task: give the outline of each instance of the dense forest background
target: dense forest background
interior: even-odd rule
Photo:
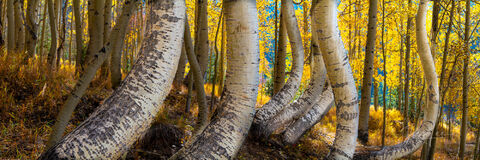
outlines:
[[[74,105],[73,117],[66,120],[66,133],[70,132],[90,115],[121,83],[141,57],[148,19],[151,9],[150,2],[142,0],[7,0],[0,3],[0,158],[36,159],[43,152],[54,129],[55,120],[63,106]],[[439,81],[440,99],[438,124],[428,141],[423,147],[407,157],[414,159],[459,159],[480,159],[480,0],[435,0],[428,3],[426,25],[430,47]],[[379,149],[371,146],[394,145],[404,140],[419,127],[427,111],[423,110],[429,97],[417,45],[415,16],[420,2],[416,0],[378,0],[376,16],[372,54],[372,81],[368,90],[368,105],[367,126],[368,142],[357,145],[357,151]],[[206,0],[206,16],[199,12],[199,1],[186,0],[186,13],[198,60],[205,97],[200,99],[202,93],[192,91],[203,87],[191,87],[197,79],[187,56],[188,44],[184,46],[172,88],[156,117],[150,130],[161,129],[166,133],[150,140],[142,139],[135,143],[126,157],[135,158],[167,158],[187,142],[202,122],[201,105],[208,105],[211,111],[203,116],[212,116],[216,107],[221,100],[226,78],[228,56],[226,26],[222,0]],[[282,30],[280,11],[282,3],[278,0],[257,0],[259,64],[259,81],[256,107],[261,109],[295,73],[294,50]],[[237,155],[238,159],[266,158],[293,159],[314,158],[328,153],[333,141],[337,124],[336,107],[333,108],[294,145],[279,145],[275,139],[264,144],[247,140]],[[337,3],[338,28],[348,54],[358,96],[363,98],[362,88],[368,52],[369,11],[371,2],[359,0],[345,0]],[[299,99],[312,82],[314,75],[314,48],[312,32],[312,0],[292,1],[304,52],[301,78],[293,100]],[[207,20],[204,24],[198,22],[202,16]],[[101,56],[102,50],[109,56]],[[96,65],[98,69],[90,69]]]

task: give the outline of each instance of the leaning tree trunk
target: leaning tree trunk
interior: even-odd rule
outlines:
[[[254,109],[256,102],[258,79],[259,52],[258,39],[258,24],[256,6],[256,0],[224,0],[224,15],[226,20],[227,38],[227,47],[229,52],[227,72],[227,78],[225,84],[224,98],[221,103],[221,107],[217,109],[216,116],[212,121],[197,138],[193,139],[192,145],[187,145],[184,152],[175,159],[233,159],[240,148],[247,134],[254,116]]]
[[[51,36],[50,49],[47,58],[47,63],[51,73],[52,71],[50,70],[53,70],[55,65],[54,66],[56,52],[57,40],[57,35],[56,18],[54,10],[54,5],[52,0],[47,0],[48,9],[50,28]]]
[[[407,139],[403,142],[392,146],[387,146],[379,151],[373,151],[366,154],[358,155],[358,158],[373,159],[397,159],[405,156],[411,154],[421,147],[424,142],[430,137],[436,122],[438,113],[439,95],[438,82],[433,59],[427,38],[426,25],[427,4],[428,0],[421,0],[419,4],[416,20],[416,31],[418,51],[419,55],[425,75],[425,82],[427,85],[427,99],[426,106],[424,110],[424,119],[420,127]]]
[[[252,128],[253,134],[258,138],[265,138],[270,135],[267,131],[268,121],[272,118],[286,106],[294,97],[300,85],[301,79],[303,72],[304,49],[300,32],[298,28],[297,22],[292,1],[286,0],[282,0],[283,7],[282,8],[282,18],[285,22],[285,27],[286,27],[290,42],[293,53],[292,55],[293,59],[293,64],[292,71],[288,80],[281,90],[273,96],[271,100],[264,105],[256,113]]]
[[[133,14],[139,2],[136,0],[131,5],[130,1],[126,1],[125,5],[120,16],[117,19],[115,25],[110,34],[111,48],[110,54],[111,58],[110,68],[112,88],[117,88],[120,84],[122,79],[121,66],[121,58],[122,50],[124,46],[125,38],[131,15]]]
[[[35,49],[37,40],[37,26],[36,22],[37,12],[37,8],[39,0],[28,0],[27,3],[26,20],[25,27],[26,25],[25,41],[27,54],[27,58],[33,57],[35,53]]]
[[[180,87],[185,75],[185,69],[187,62],[187,57],[185,49],[185,46],[182,47],[181,55],[177,69],[174,80],[173,84],[176,88]]]
[[[115,47],[118,40],[119,34],[125,34],[120,32],[121,29],[125,30],[126,25],[116,25],[113,30],[113,34],[110,38],[111,43],[107,42],[106,46],[98,52],[95,55],[96,58],[91,61],[90,62],[82,75],[77,82],[70,96],[66,100],[57,116],[55,124],[53,128],[53,132],[50,137],[47,143],[47,148],[48,148],[58,142],[61,138],[69,121],[71,116],[77,105],[86,91],[94,77],[96,72],[100,66],[108,57],[111,53],[109,48],[111,48],[110,45]],[[129,17],[135,8],[136,4],[138,4],[139,0],[131,1],[133,0],[126,0],[124,5],[122,14],[116,24],[120,24],[121,18],[125,16]],[[122,40],[123,43],[123,37]]]
[[[83,35],[82,20],[82,16],[80,12],[80,0],[73,0],[72,2],[73,10],[73,14],[75,21],[75,31],[76,51],[77,49],[76,58],[75,69],[76,73],[78,73],[82,71],[83,62],[84,58],[84,54],[83,52],[84,48],[83,43]]]
[[[375,46],[377,22],[377,14],[378,0],[369,0],[368,24],[368,28],[365,53],[365,58],[363,74],[363,78],[361,92],[361,101],[360,106],[358,138],[361,143],[366,144],[368,141],[369,136],[368,131],[368,127],[369,113],[371,101],[371,97],[372,79],[374,71],[373,69],[374,65],[375,50]]]
[[[341,38],[337,22],[337,11],[336,0],[320,0],[313,3],[313,17],[324,17],[322,18],[314,18],[313,27],[314,29],[313,34],[317,34],[317,40],[321,50],[327,70],[327,74],[332,87],[337,109],[337,125],[334,143],[328,156],[329,159],[352,159],[355,150],[358,127],[358,101],[359,101],[351,68],[349,62],[347,52],[344,47],[344,44]]]
[[[465,54],[464,59],[463,73],[462,94],[462,117],[460,135],[460,143],[459,158],[462,160],[464,159],[465,148],[466,142],[466,136],[468,128],[468,91],[469,90],[468,77],[469,72],[468,69],[470,53],[470,41],[469,43],[470,35],[470,0],[467,0],[466,3],[465,22],[464,43]]]
[[[15,28],[14,5],[14,1],[12,0],[8,0],[6,5],[7,7],[7,22],[8,20],[7,27],[7,53],[11,56],[13,52],[14,54],[15,48],[15,38],[16,40],[15,33]]]
[[[295,144],[303,135],[323,118],[333,105],[334,99],[332,90],[330,85],[320,96],[320,100],[314,104],[312,108],[300,118],[294,121],[295,122],[288,126],[282,136],[282,140],[284,144]]]
[[[282,18],[285,13],[280,13],[280,30],[278,40],[277,52],[275,53],[274,70],[274,76],[273,93],[274,95],[278,93],[283,87],[285,83],[285,79],[286,75],[285,76],[286,62],[286,54],[287,44],[288,40],[286,27],[285,22],[286,21]],[[282,8],[284,7],[282,4]]]
[[[313,50],[312,54],[314,59],[312,71],[313,71],[312,77],[309,85],[302,95],[296,100],[292,103],[288,104],[284,109],[267,122],[266,133],[269,135],[278,129],[284,127],[284,126],[301,117],[311,110],[312,106],[318,102],[322,97],[318,95],[321,95],[325,86],[326,75],[326,71],[324,63],[323,58],[317,44],[315,42],[312,46]],[[303,134],[302,131],[295,131],[295,134],[299,132]],[[311,38],[316,38],[315,33]],[[308,119],[314,118],[318,118],[316,117],[312,117]]]
[[[445,40],[444,49],[441,68],[440,82],[439,87],[441,96],[440,102],[440,106],[443,106],[446,92],[448,89],[448,87],[444,87],[445,78],[448,53],[448,48],[450,41],[449,42],[450,36],[450,32],[451,34],[453,24],[453,20],[455,13],[455,1],[451,0],[452,6],[450,11],[448,28],[445,36]],[[435,149],[436,143],[436,137],[437,139],[436,133],[438,130],[439,122],[437,122],[433,132],[432,137],[430,141],[430,146],[425,148],[428,152],[427,160],[433,160],[434,158]],[[433,3],[437,3],[436,1]]]
[[[86,57],[85,59],[87,63],[93,59],[94,54],[100,50],[104,43],[103,42],[104,20],[104,15],[103,17],[104,12],[105,0],[88,0],[88,33],[90,38],[87,49]]]
[[[116,159],[126,152],[129,148],[149,127],[167,94],[174,76],[180,54],[184,29],[185,5],[184,1],[174,1],[160,0],[149,3],[152,8],[149,17],[145,43],[141,44],[143,53],[129,75],[126,78],[124,83],[108,98],[104,102],[89,118],[82,123],[73,131],[67,135],[58,143],[43,153],[39,159]],[[106,52],[95,54],[103,60],[106,60]],[[96,64],[97,68],[102,64],[101,62]]]
[[[189,62],[191,66],[191,73],[193,73],[193,84],[197,87],[196,90],[196,95],[198,103],[198,117],[197,126],[195,126],[195,133],[193,134],[198,135],[207,126],[210,121],[209,116],[209,109],[207,105],[206,95],[205,90],[203,83],[204,82],[200,64],[196,58],[192,41],[194,41],[192,39],[187,17],[186,18],[184,36],[184,41],[186,53]]]

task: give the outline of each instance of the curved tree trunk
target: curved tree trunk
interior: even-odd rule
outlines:
[[[397,159],[403,157],[412,153],[422,146],[423,143],[430,137],[437,119],[438,112],[439,94],[437,76],[435,71],[435,67],[428,41],[426,29],[426,22],[427,4],[428,0],[421,0],[419,4],[416,20],[416,31],[418,51],[419,55],[425,75],[425,82],[427,85],[427,99],[426,106],[424,110],[424,119],[420,127],[407,139],[403,142],[392,146],[387,146],[382,149],[383,150],[370,152],[369,154],[358,156],[361,157],[371,159]]]
[[[292,1],[286,0],[282,0],[283,7],[282,8],[282,18],[285,22],[285,27],[286,27],[290,42],[293,53],[292,55],[293,59],[293,63],[292,72],[288,80],[281,90],[276,94],[272,98],[272,99],[260,108],[255,115],[255,117],[252,128],[253,134],[258,138],[265,138],[270,135],[268,134],[266,128],[268,120],[272,118],[286,106],[294,97],[300,85],[301,80],[303,72],[304,49],[300,32],[298,28],[297,21],[294,10]]]
[[[318,18],[314,18],[314,34],[317,34],[317,40],[321,50],[327,70],[327,74],[333,90],[337,112],[337,125],[334,143],[332,147],[331,152],[328,156],[329,159],[352,159],[355,150],[358,127],[358,101],[359,101],[351,68],[349,62],[347,52],[342,41],[337,23],[337,6],[335,0],[320,0],[313,4],[313,16]]]
[[[440,102],[440,106],[443,106],[446,92],[447,89],[448,91],[448,87],[444,87],[445,78],[447,61],[448,55],[448,45],[450,37],[450,32],[451,34],[453,24],[453,20],[455,13],[455,1],[453,0],[451,1],[452,5],[449,17],[450,21],[449,22],[447,31],[445,37],[444,51],[443,54],[441,70],[439,89],[440,89],[440,98],[441,96]],[[440,122],[437,122],[433,132],[429,147],[427,147],[429,153],[427,159],[429,160],[433,160],[434,158],[435,149],[436,143],[436,133],[438,129],[439,123]],[[438,2],[433,2],[436,3]]]
[[[7,22],[8,20],[7,27],[7,50],[9,54],[10,54],[14,53],[15,49],[15,45],[16,43],[15,38],[16,40],[15,33],[15,23],[14,4],[14,0],[8,0],[7,3]]]
[[[73,0],[72,2],[73,10],[73,14],[75,21],[75,32],[76,50],[76,60],[75,67],[76,73],[78,73],[82,71],[82,67],[84,63],[83,60],[84,60],[84,56],[83,49],[84,51],[83,40],[83,35],[82,20],[82,16],[80,12],[80,0]]]
[[[209,107],[208,109],[207,103],[204,85],[203,84],[204,80],[203,79],[203,75],[201,71],[201,67],[198,61],[195,56],[194,47],[192,43],[192,38],[190,34],[190,28],[188,24],[188,20],[186,16],[186,18],[184,36],[184,41],[186,53],[188,59],[191,66],[191,70],[190,70],[193,74],[193,82],[196,87],[196,95],[198,103],[198,117],[197,126],[195,126],[195,135],[199,134],[198,133],[203,131],[203,130],[208,124],[210,122],[209,117]]]
[[[147,130],[154,119],[154,115],[158,112],[163,101],[167,94],[174,76],[180,54],[184,29],[185,5],[184,1],[174,1],[160,0],[151,2],[152,9],[149,17],[145,43],[142,44],[143,49],[143,53],[131,72],[126,78],[124,83],[86,120],[73,131],[67,135],[58,143],[43,153],[39,159],[117,159]],[[103,52],[102,55],[96,55],[104,60],[108,57]],[[102,61],[98,61],[95,66],[100,67]]]
[[[314,104],[312,108],[305,114],[300,118],[296,120],[293,124],[289,125],[284,133],[283,132],[282,139],[285,144],[290,144],[290,145],[295,143],[311,128],[321,120],[324,119],[323,118],[333,105],[334,99],[332,90],[330,85],[320,96],[320,100]]]
[[[309,111],[315,103],[316,103],[322,98],[321,95],[325,86],[326,75],[326,71],[325,67],[324,62],[317,44],[313,44],[313,49],[314,67],[312,68],[313,74],[309,85],[302,95],[294,102],[289,104],[281,111],[266,123],[267,124],[266,131],[267,135],[271,134],[276,130],[283,127],[291,122],[295,119],[299,118]],[[313,39],[317,36],[312,35]]]
[[[227,76],[224,95],[225,98],[222,100],[221,107],[217,109],[216,116],[212,121],[198,137],[194,139],[191,145],[187,145],[184,152],[176,157],[178,159],[233,159],[240,148],[247,134],[253,119],[254,107],[256,102],[258,79],[259,52],[258,43],[258,24],[256,6],[255,0],[224,0],[224,15],[226,20],[227,38],[227,47],[231,56],[228,59]]]
[[[371,101],[371,97],[372,79],[374,71],[373,69],[374,65],[375,50],[375,46],[377,22],[377,16],[378,0],[369,0],[368,24],[368,28],[365,53],[365,58],[363,72],[363,78],[361,92],[361,98],[359,118],[358,134],[358,138],[361,143],[366,144],[368,141],[369,136],[368,131],[368,127],[369,113]]]
[[[57,116],[55,124],[53,128],[53,132],[50,137],[47,143],[47,148],[51,147],[60,140],[75,108],[80,101],[86,90],[95,76],[96,72],[100,66],[111,54],[110,49],[110,45],[115,46],[118,40],[119,34],[125,34],[118,31],[124,29],[125,29],[126,25],[116,25],[110,39],[115,41],[111,43],[107,42],[103,49],[95,54],[95,58],[87,65],[89,65],[85,70],[85,72],[80,78],[77,82],[73,90],[65,102]],[[126,0],[124,6],[122,15],[119,17],[119,21],[120,21],[123,16],[129,17],[135,8],[136,4],[138,4],[139,0]],[[120,22],[117,21],[117,24],[120,24]]]
[[[28,0],[27,3],[26,20],[25,27],[26,25],[25,41],[27,54],[27,58],[32,57],[34,56],[37,39],[37,26],[36,22],[37,12],[37,8],[39,0]]]
[[[285,79],[286,77],[285,73],[286,65],[286,54],[287,44],[288,40],[286,27],[285,22],[282,17],[286,13],[281,13],[280,18],[280,30],[278,40],[277,52],[275,53],[274,72],[274,74],[273,95],[277,94],[283,87],[285,83]],[[283,8],[283,4],[282,7],[280,8]]]
[[[130,4],[131,0],[125,2],[122,11],[121,15],[117,19],[115,25],[112,30],[110,34],[111,49],[110,53],[111,59],[110,67],[111,77],[112,88],[117,88],[120,84],[122,79],[121,66],[121,58],[122,50],[124,47],[125,38],[129,24],[130,17],[135,11],[138,3],[138,0],[133,1],[134,4]]]

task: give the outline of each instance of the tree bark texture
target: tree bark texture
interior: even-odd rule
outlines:
[[[259,62],[258,22],[257,18],[256,1],[252,0],[224,0],[224,15],[226,20],[227,40],[227,48],[229,55],[227,65],[227,72],[225,86],[224,98],[221,103],[221,106],[216,111],[215,117],[212,121],[203,131],[191,144],[186,146],[184,153],[180,155],[176,159],[233,159],[240,148],[247,134],[254,116],[254,109],[256,102],[258,80],[259,78],[258,72]]]
[[[75,65],[76,73],[78,73],[83,70],[82,69],[84,57],[83,33],[82,22],[82,16],[80,12],[80,0],[72,0],[73,11],[73,15],[75,20],[75,32],[76,50],[76,61]]]
[[[337,108],[337,124],[335,138],[331,151],[327,158],[332,159],[352,159],[355,150],[358,127],[358,104],[359,100],[351,68],[349,63],[348,56],[341,38],[337,22],[337,1],[333,0],[320,0],[317,2],[312,4],[313,8],[313,28],[315,28],[312,34],[317,34],[317,40],[323,56],[329,81],[332,87],[335,100],[335,104]]]
[[[37,9],[39,0],[29,0],[27,2],[26,21],[25,25],[26,27],[25,39],[26,49],[28,57],[33,57],[35,53],[35,49],[37,40],[37,23],[36,25]]]
[[[370,152],[368,155],[359,156],[358,158],[371,159],[397,159],[411,154],[421,147],[423,144],[431,135],[437,119],[438,114],[439,96],[438,82],[433,59],[429,45],[426,29],[427,0],[421,0],[419,4],[416,20],[416,32],[418,51],[423,70],[424,70],[427,87],[427,98],[426,105],[424,109],[424,119],[420,127],[407,139],[401,143],[391,146],[387,146],[382,149],[383,150]]]
[[[15,49],[15,45],[16,43],[15,38],[16,40],[15,33],[15,23],[14,4],[14,0],[8,0],[7,3],[7,42],[7,50],[9,54],[10,54],[14,53]]]
[[[58,143],[43,153],[39,159],[117,159],[148,129],[156,114],[159,110],[164,99],[168,93],[176,70],[181,48],[184,29],[185,5],[185,1],[174,1],[161,0],[148,3],[152,8],[151,12],[149,16],[145,43],[141,44],[143,53],[131,72],[126,78],[124,83],[108,98],[104,102],[89,118],[82,123],[73,131],[67,135]],[[106,59],[107,55],[96,55],[99,57]],[[99,67],[102,63],[95,64]]]
[[[104,12],[105,0],[88,0],[88,32],[90,39],[88,43],[87,50],[86,59],[85,59],[88,64],[90,60],[94,58],[93,55],[99,51],[103,45],[104,39],[103,41],[104,21]]]
[[[52,0],[47,0],[48,10],[50,27],[51,37],[50,49],[47,58],[47,63],[49,66],[50,70],[53,70],[55,65],[55,61],[57,42],[57,25],[56,18],[54,10],[54,4]]]
[[[285,23],[285,22],[282,17],[286,13],[281,13],[280,18],[280,28],[278,40],[277,52],[275,53],[274,72],[274,84],[273,93],[274,95],[278,93],[283,87],[285,83],[286,73],[285,75],[286,63],[286,52],[288,39],[287,34]],[[283,9],[284,5],[282,5]]]
[[[304,50],[302,40],[294,10],[293,3],[288,0],[282,0],[282,4],[284,4],[284,7],[282,7],[282,18],[285,22],[285,25],[293,53],[292,52],[293,61],[292,72],[289,78],[286,83],[280,91],[272,97],[272,99],[260,108],[256,113],[252,128],[253,134],[260,138],[265,138],[269,135],[266,130],[267,122],[272,118],[286,106],[294,97],[300,85],[301,80],[303,72]]]
[[[378,0],[369,0],[368,25],[367,37],[365,51],[365,58],[363,72],[363,76],[361,92],[361,98],[359,120],[359,125],[358,138],[361,143],[366,144],[368,141],[368,127],[369,113],[371,101],[371,97],[372,79],[374,71],[373,66],[374,68],[375,47],[377,20]]]
[[[468,129],[468,123],[467,125],[468,119],[468,97],[469,85],[468,81],[469,73],[468,69],[470,53],[470,40],[469,42],[470,36],[470,0],[467,0],[466,3],[465,22],[464,43],[465,54],[464,57],[463,75],[462,92],[462,117],[460,135],[460,143],[459,158],[462,160],[464,159],[465,148],[466,144],[466,137]]]

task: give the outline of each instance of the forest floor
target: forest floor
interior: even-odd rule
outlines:
[[[40,155],[44,148],[59,108],[66,99],[74,84],[74,68],[70,65],[65,65],[50,78],[46,78],[48,74],[40,72],[46,70],[39,64],[19,65],[12,61],[0,61],[0,101],[0,159],[35,159]],[[157,116],[156,120],[147,134],[135,144],[125,158],[130,159],[165,159],[181,148],[182,144],[191,137],[197,111],[197,105],[192,106],[191,113],[186,115],[184,111],[185,97],[185,87],[170,92]],[[329,153],[329,147],[333,142],[336,123],[335,108],[332,108],[320,123],[314,126],[297,144],[289,146],[283,146],[276,142],[277,137],[273,135],[273,142],[255,142],[247,139],[238,154],[236,159],[319,159]],[[78,106],[70,123],[67,127],[67,132],[71,131],[92,113],[112,91],[103,78],[97,77],[93,82]],[[443,124],[440,130],[440,136],[435,155],[436,159],[456,159],[458,145],[459,125],[454,123],[451,141],[446,138],[447,125]],[[386,145],[392,145],[400,142],[404,139],[401,135],[403,117],[397,109],[388,109],[387,116]],[[369,125],[371,129],[369,146],[358,146],[356,150],[374,149],[381,144],[382,109],[375,111],[372,107]],[[468,134],[467,154],[472,157],[473,143],[473,133]],[[409,158],[418,159],[420,154],[420,149]],[[414,132],[414,124],[410,124],[409,134]],[[269,99],[262,97],[260,103],[264,103],[264,99]],[[206,91],[212,86],[206,85]]]

